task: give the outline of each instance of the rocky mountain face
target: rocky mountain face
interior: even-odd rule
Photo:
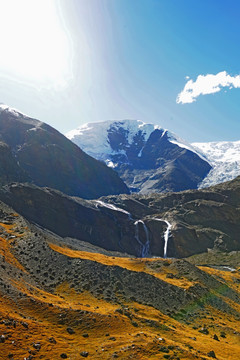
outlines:
[[[137,120],[125,120],[121,121],[110,121],[86,124],[75,130],[69,132],[66,136],[79,146],[86,152],[97,159],[104,161],[108,166],[114,168],[129,187],[132,192],[139,192],[144,194],[152,192],[158,192],[179,191],[197,188],[198,184],[203,180],[210,170],[211,166],[192,146],[168,131],[163,129],[159,125],[147,124]]]
[[[142,257],[155,256],[180,258],[205,252],[209,249],[224,251],[233,251],[240,250],[239,234],[240,230],[240,213],[239,209],[240,197],[240,177],[235,180],[206,189],[198,190],[192,190],[176,193],[143,195],[139,194],[103,197],[98,200],[85,200],[74,197],[70,197],[54,190],[25,184],[13,184],[3,187],[0,192],[0,199],[11,206],[31,221],[61,236],[74,238],[108,250],[120,252]]]
[[[29,181],[40,186],[48,186],[62,191],[67,194],[71,195],[80,196],[84,198],[95,198],[103,195],[125,193],[129,192],[127,187],[114,171],[105,165],[86,154],[77,146],[56,130],[44,123],[26,116],[4,105],[0,105],[0,138],[1,142],[0,151],[0,156],[2,159],[0,166],[0,175],[2,184],[11,181]]]
[[[31,180],[27,173],[20,166],[11,150],[11,148],[5,143],[1,141],[0,142],[0,184],[3,185],[7,183],[13,182],[15,181],[24,182],[31,181]]]

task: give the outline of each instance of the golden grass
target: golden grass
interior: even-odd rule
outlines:
[[[233,317],[209,307],[209,312],[214,318],[214,322],[207,317],[197,320],[199,325],[208,327],[210,335],[204,335],[193,329],[191,325],[182,324],[157,310],[151,307],[136,303],[124,304],[139,327],[133,326],[131,321],[127,316],[119,314],[116,310],[116,305],[96,298],[89,293],[78,294],[65,283],[59,286],[56,290],[57,296],[45,292],[41,294],[45,296],[43,303],[38,296],[38,302],[32,303],[29,296],[24,300],[14,303],[4,297],[0,296],[0,317],[5,319],[14,318],[17,323],[16,328],[0,324],[0,332],[10,337],[6,341],[0,352],[0,359],[7,359],[9,353],[14,353],[14,359],[22,359],[28,356],[28,349],[34,350],[33,343],[41,342],[41,350],[34,355],[34,359],[60,359],[61,353],[67,353],[69,359],[80,359],[79,355],[81,351],[89,351],[88,359],[112,359],[112,354],[116,352],[119,359],[164,359],[164,354],[169,354],[172,359],[179,357],[181,359],[194,359],[203,357],[209,359],[207,353],[212,349],[219,360],[237,360],[240,349],[239,336],[233,333],[233,329],[239,330],[239,323],[235,323]],[[153,320],[159,327],[150,326],[143,320]],[[69,326],[73,328],[75,333],[71,335],[65,330]],[[162,347],[170,347],[169,353],[160,351]],[[49,340],[53,336],[57,343],[53,345]],[[225,339],[220,336],[222,330],[227,334]],[[220,342],[213,339],[214,333],[218,335]],[[65,323],[58,323],[61,318],[67,319]],[[21,322],[28,323],[28,330],[23,326]],[[83,337],[84,332],[88,334],[87,338]],[[54,306],[50,306],[47,302],[51,302]],[[79,310],[85,312],[79,315]],[[76,320],[81,320],[77,326]]]
[[[114,358],[112,354],[117,353],[119,359],[149,360],[166,359],[165,355],[169,355],[169,359],[212,359],[207,354],[213,349],[218,360],[238,360],[240,352],[240,321],[233,316],[209,306],[205,309],[208,313],[202,316],[201,310],[191,323],[184,323],[172,318],[149,306],[134,302],[130,303],[115,304],[95,297],[89,292],[78,293],[65,282],[58,285],[53,294],[35,285],[31,281],[11,279],[11,283],[17,292],[26,295],[14,300],[0,292],[0,335],[6,336],[5,342],[0,344],[0,360],[7,360],[10,354],[14,354],[14,360],[22,360],[32,353],[33,359],[54,360],[61,359],[60,355],[65,352],[70,360],[78,360],[82,358],[80,353],[86,350],[89,354],[88,359],[95,360],[101,359],[105,360]],[[69,257],[79,258],[98,262],[107,266],[119,266],[130,271],[145,272],[175,285],[187,288],[194,283],[184,278],[176,279],[171,279],[167,277],[170,272],[177,271],[167,266],[149,266],[153,263],[163,264],[172,260],[157,259],[117,258],[110,256],[73,250],[53,244],[49,244],[51,249]],[[220,277],[233,289],[239,293],[239,284],[235,280],[240,278],[238,273],[226,272],[205,267],[199,267],[204,271],[214,276]],[[0,254],[5,256],[5,261],[22,270],[22,266],[11,251],[11,243],[2,236],[0,242]],[[230,306],[240,312],[240,306],[232,300],[224,298]],[[209,331],[208,335],[200,333],[194,325],[207,327]],[[40,341],[41,348],[38,352],[32,345]],[[14,233],[14,226],[4,227],[5,231]],[[74,329],[74,334],[68,334],[67,327]],[[219,341],[213,339],[215,333],[218,337]],[[221,337],[222,331],[226,334],[226,338]],[[55,339],[56,343],[51,342],[51,338]],[[82,337],[87,333],[89,337]]]
[[[6,262],[10,264],[23,271],[26,271],[22,265],[20,263],[14,256],[11,252],[11,247],[10,242],[2,237],[0,237],[0,255],[2,255],[5,261]]]
[[[63,255],[73,258],[77,258],[81,259],[94,261],[108,266],[118,266],[126,269],[131,271],[140,272],[144,272],[171,284],[177,286],[184,288],[188,288],[194,284],[194,281],[190,281],[185,278],[175,279],[168,278],[168,273],[171,271],[165,266],[163,271],[162,269],[158,270],[154,269],[148,266],[149,261],[150,263],[158,262],[171,262],[171,259],[147,258],[137,258],[117,257],[109,256],[97,253],[86,252],[86,251],[73,250],[65,246],[60,246],[49,242],[49,247],[53,250]]]

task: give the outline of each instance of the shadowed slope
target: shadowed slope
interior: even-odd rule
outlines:
[[[127,187],[114,171],[110,169],[105,165],[86,154],[77,146],[56,130],[43,122],[30,118],[14,110],[8,108],[0,112],[0,139],[10,147],[12,153],[22,172],[26,174],[25,180],[31,181],[40,186],[48,186],[62,191],[66,194],[80,196],[84,198],[95,198],[104,195],[111,194],[128,193]],[[10,180],[13,181],[24,181],[17,177]]]

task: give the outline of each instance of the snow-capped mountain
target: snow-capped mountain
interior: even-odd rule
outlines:
[[[139,120],[124,120],[120,121],[109,121],[93,123],[88,123],[78,128],[67,133],[66,136],[80,147],[85,152],[99,160],[103,161],[109,166],[116,170],[132,191],[146,193],[150,192],[175,191],[179,191],[193,188],[197,188],[198,183],[202,181],[209,171],[211,167],[205,158],[191,145],[167,130],[162,128],[158,125],[151,124],[147,124]]]
[[[218,142],[198,143],[192,143],[192,145],[198,153],[201,153],[207,160],[211,164],[212,168],[208,174],[199,185],[199,188],[202,188],[213,185],[236,178],[240,173],[240,141],[235,141],[231,142],[225,141]]]

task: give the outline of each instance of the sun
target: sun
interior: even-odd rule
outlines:
[[[14,78],[18,81],[26,81],[40,86],[55,87],[60,87],[65,86],[71,77],[71,59],[72,55],[71,40],[61,18],[59,3],[57,0],[0,0],[0,76]]]

